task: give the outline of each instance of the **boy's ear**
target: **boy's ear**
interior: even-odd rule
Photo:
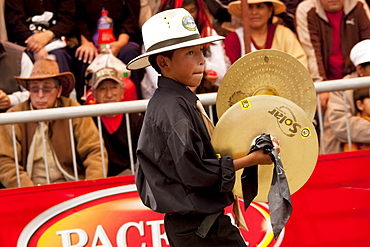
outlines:
[[[363,75],[363,69],[361,65],[357,65],[356,68],[356,70],[360,77],[364,76]]]
[[[169,58],[162,55],[158,55],[156,58],[157,65],[158,65],[160,69],[167,70],[168,70],[169,66],[169,60],[170,62]]]
[[[356,103],[357,108],[361,111],[365,110],[364,109],[364,106],[362,105],[364,105],[362,101],[360,100],[356,100],[355,105]]]

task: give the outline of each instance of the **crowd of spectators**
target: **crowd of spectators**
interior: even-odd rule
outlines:
[[[245,42],[250,42],[250,50],[269,49],[277,49],[288,53],[297,58],[309,71],[314,82],[352,77],[367,76],[366,68],[368,61],[356,61],[359,54],[370,53],[368,43],[359,47],[351,53],[352,48],[362,41],[370,42],[370,13],[367,0],[248,0],[248,9],[242,9],[241,1],[233,0],[150,0],[102,1],[72,0],[33,0],[29,1],[15,0],[0,0],[0,7],[0,103],[0,112],[38,109],[36,97],[48,97],[50,92],[66,86],[52,76],[57,81],[54,86],[44,85],[42,81],[33,80],[31,74],[36,63],[55,60],[59,68],[58,73],[67,73],[73,77],[73,86],[64,96],[56,94],[52,104],[47,108],[85,104],[97,104],[150,98],[156,88],[157,72],[151,67],[135,71],[126,71],[124,67],[129,61],[145,52],[140,29],[143,23],[150,17],[160,11],[173,8],[185,8],[193,17],[202,37],[217,35],[225,36],[226,40],[214,42],[204,46],[204,55],[206,59],[206,69],[201,85],[192,90],[196,93],[217,92],[218,86],[228,68],[239,58],[245,54]],[[115,116],[102,116],[103,133],[108,159],[108,176],[131,174],[127,138],[124,115],[120,114]],[[323,93],[320,96],[326,126],[325,135],[326,145],[336,147],[326,149],[330,153],[348,151],[347,139],[342,130],[348,128],[343,123],[343,109],[339,117],[337,108],[343,92]],[[102,9],[108,10],[108,15],[113,21],[113,31],[115,38],[106,51],[99,51],[96,42],[97,24]],[[19,130],[19,136],[28,135],[29,139],[19,144],[28,151],[21,150],[23,158],[19,168],[27,177],[25,185],[31,185],[45,182],[45,176],[38,180],[32,181],[32,169],[40,169],[39,162],[34,166],[25,157],[35,139],[32,134],[22,134],[22,131],[30,131],[26,125]],[[50,137],[51,158],[54,162],[54,168],[58,170],[55,181],[68,180],[72,175],[61,166],[59,161],[63,161],[53,149],[53,137],[51,132]],[[358,101],[353,100],[353,91],[346,91],[349,97],[347,104],[349,117],[368,126],[370,122],[357,114],[356,107]],[[135,149],[144,114],[139,113],[131,115],[132,143]],[[0,152],[0,171],[14,175],[14,169],[9,169],[12,158],[8,153]],[[105,64],[97,63],[97,59],[101,59],[102,52],[116,58],[122,64],[123,70],[109,64],[108,59]],[[88,174],[88,168],[81,159],[82,178],[96,178]],[[4,186],[15,186],[14,178],[0,178]],[[369,136],[360,131],[358,140],[365,143],[370,143]],[[1,126],[0,137],[7,138],[7,127]],[[244,31],[247,27],[250,33],[250,40],[245,40]],[[97,128],[93,123],[91,136],[98,137],[96,133]],[[33,91],[29,91],[31,82],[37,84]],[[16,77],[24,78],[23,83],[16,83]],[[53,128],[54,124],[44,123],[47,128]],[[243,24],[243,16],[248,16],[248,22]],[[350,133],[357,133],[357,124]],[[94,62],[100,65],[94,67]],[[103,176],[99,170],[99,177]]]

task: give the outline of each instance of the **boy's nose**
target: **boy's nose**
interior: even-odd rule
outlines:
[[[201,51],[200,56],[200,65],[204,65],[206,61],[205,60],[203,53]]]

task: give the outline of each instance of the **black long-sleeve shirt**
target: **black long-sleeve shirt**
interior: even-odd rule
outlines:
[[[218,212],[222,210],[233,202],[233,195],[231,191],[235,181],[235,172],[232,159],[228,156],[218,159],[210,142],[210,138],[201,116],[196,108],[197,96],[182,85],[171,79],[159,76],[158,88],[151,99],[148,106],[139,140],[137,152],[138,163],[136,175],[136,184],[143,203],[155,211],[163,213],[198,214],[208,214]]]
[[[56,19],[56,24],[49,29],[53,32],[56,37],[67,36],[73,36],[75,27],[75,0],[26,0],[5,0],[5,18],[7,26],[8,37],[9,41],[17,43],[25,47],[25,42],[28,37],[32,35],[32,33],[27,25],[27,19],[36,15],[40,15],[47,11],[53,12],[54,16],[53,19]]]

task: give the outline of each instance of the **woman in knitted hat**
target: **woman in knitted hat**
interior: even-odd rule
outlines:
[[[250,46],[252,51],[263,49],[277,49],[288,53],[296,58],[307,68],[308,66],[307,57],[295,34],[288,28],[282,25],[274,25],[272,20],[274,16],[285,11],[286,7],[284,3],[278,0],[248,0],[248,9],[243,11],[248,11],[250,32],[251,42]],[[231,63],[233,63],[239,58],[245,54],[244,34],[243,27],[240,27],[233,32],[227,35],[224,41],[226,54],[229,58]],[[233,1],[228,6],[228,10],[231,15],[237,18],[241,19],[242,13],[241,1]]]

